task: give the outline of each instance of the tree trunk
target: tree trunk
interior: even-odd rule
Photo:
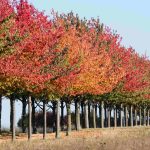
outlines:
[[[82,128],[84,128],[84,102],[81,102],[81,118]]]
[[[15,139],[15,120],[16,122],[15,117],[15,101],[14,97],[11,97],[10,99],[12,102],[12,141],[16,140]]]
[[[101,105],[99,103],[99,129],[101,126]]]
[[[105,127],[107,127],[107,109],[105,104],[104,109],[105,119],[104,123],[105,121],[104,125],[105,123]]]
[[[147,126],[149,126],[149,110],[148,108],[147,115]]]
[[[78,132],[81,128],[80,123],[80,102],[78,101],[76,101],[76,128]],[[82,127],[83,127],[83,126],[82,125]]]
[[[13,112],[13,101],[11,100],[11,96],[10,98],[10,132],[13,132],[13,126],[12,128],[13,124],[12,125],[13,122],[13,114],[12,116]]]
[[[62,99],[61,104],[61,129],[63,132],[64,128],[64,103]]]
[[[46,101],[44,99],[43,104],[43,139],[46,139],[46,133],[47,123],[47,119],[46,106]]]
[[[67,113],[67,131],[66,135],[69,136],[71,132],[71,111],[70,102],[68,102],[66,103]]]
[[[125,118],[126,122],[126,127],[128,127],[128,110],[126,105],[125,110],[125,116],[126,120]]]
[[[89,128],[89,122],[88,109],[88,102],[86,100],[85,103],[84,107],[85,113],[85,128]]]
[[[95,114],[96,126],[97,128],[97,104],[95,104]]]
[[[140,122],[140,127],[142,124],[142,116],[141,112],[141,108],[140,106],[140,110],[139,114],[140,112],[139,116]]]
[[[1,133],[1,121],[2,117],[1,119],[2,115],[2,96],[0,94],[0,135]]]
[[[114,112],[114,127],[117,127],[117,110],[115,105]]]
[[[60,101],[58,99],[57,103],[57,107],[56,110],[57,108],[57,112],[56,125],[56,138],[60,138]]]
[[[137,111],[135,107],[135,126],[137,126]]]
[[[52,108],[53,118],[52,116],[53,122],[53,126],[52,124],[53,128],[53,132],[57,131],[56,130],[56,102],[52,102],[52,106],[53,104]]]
[[[28,140],[30,141],[31,140],[32,130],[32,109],[31,102],[32,104],[31,97],[32,96],[29,96],[28,103],[28,112],[29,116],[28,119]]]
[[[130,111],[130,122],[132,128],[133,126],[133,108],[131,104]]]
[[[104,107],[104,102],[102,100],[101,105],[101,128],[104,128],[104,115],[103,111]]]
[[[36,123],[35,116],[35,98],[31,97],[32,105],[32,128],[33,134],[36,134],[37,132],[36,126],[35,121]]]
[[[22,132],[25,133],[26,129],[25,123],[26,115],[26,108],[27,102],[25,97],[23,95],[22,100]]]
[[[76,120],[77,114],[77,100],[75,100],[74,104],[75,102],[75,127],[77,131],[77,118]]]
[[[90,102],[88,102],[88,114],[89,126],[90,129],[91,125],[91,114],[90,107],[91,109],[90,105]]]
[[[95,104],[93,104],[93,128],[96,128],[96,121],[95,108]]]
[[[146,109],[144,107],[144,126],[146,126]]]
[[[125,128],[126,124],[125,121],[126,123],[126,109],[127,108],[123,107],[123,112],[124,110],[123,114],[124,112],[123,119],[123,125]]]
[[[123,114],[122,109],[123,111],[123,105],[121,104],[120,117],[120,127],[124,126],[123,125],[123,121],[122,123],[123,117],[122,112]]]
[[[108,109],[108,126],[110,129],[111,124],[110,126],[111,116],[111,111],[109,107]]]

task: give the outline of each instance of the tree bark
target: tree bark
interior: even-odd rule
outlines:
[[[57,112],[56,125],[56,138],[60,138],[60,101],[58,99],[57,104],[57,109],[56,107]]]
[[[31,97],[32,105],[32,128],[33,134],[36,134],[37,131],[35,121],[36,123],[35,116],[35,98]]]
[[[96,128],[96,119],[95,108],[95,104],[93,104],[93,128]]]
[[[144,107],[144,126],[146,126],[146,109]]]
[[[103,111],[104,107],[104,102],[102,100],[101,105],[101,128],[104,128],[104,115]]]
[[[109,107],[108,109],[108,128],[110,128],[111,124],[110,126],[111,116],[111,111]]]
[[[90,129],[91,125],[91,112],[90,107],[91,109],[90,102],[88,102],[88,114],[89,126]]]
[[[61,104],[61,129],[63,132],[64,128],[64,103],[62,99]]]
[[[132,128],[133,126],[133,108],[131,104],[130,109],[130,122]]]
[[[11,96],[10,99],[10,132],[13,132],[13,123],[12,125],[13,121],[13,101],[11,100]]]
[[[76,101],[76,106],[77,104],[76,109],[76,127],[77,131],[81,130],[80,121],[80,102],[78,101]],[[83,126],[82,125],[82,127],[83,127]]]
[[[66,103],[67,113],[67,131],[66,135],[69,136],[71,132],[71,111],[70,102],[68,102]]]
[[[52,106],[53,104],[52,108],[53,118],[52,116],[53,120],[53,132],[57,131],[56,130],[56,102],[52,102]]]
[[[99,129],[101,126],[101,105],[99,103]]]
[[[1,133],[1,121],[2,117],[1,119],[2,115],[2,96],[0,94],[0,135]]]
[[[117,110],[115,105],[114,112],[114,127],[117,127]]]
[[[149,126],[149,113],[150,113],[148,108],[147,115],[147,126]]]
[[[85,116],[85,128],[89,128],[89,122],[88,109],[88,102],[86,100],[84,104]]]
[[[28,103],[28,115],[29,113],[28,122],[28,140],[30,141],[31,140],[32,132],[32,109],[31,102],[32,104],[31,97],[32,96],[29,96]]]
[[[46,139],[46,133],[47,123],[47,119],[46,106],[46,101],[44,99],[43,104],[43,139]]]
[[[81,120],[82,128],[84,128],[84,102],[82,100],[81,105]]]
[[[140,122],[140,127],[142,124],[142,116],[141,112],[141,108],[140,106],[140,110],[139,114],[140,112],[139,116]]]
[[[105,123],[105,127],[107,127],[107,109],[105,104],[104,109],[105,119],[104,123],[105,121],[104,125]]]
[[[124,126],[123,125],[123,121],[122,123],[123,117],[122,113],[123,107],[122,103],[121,105],[120,116],[120,127]]]
[[[125,118],[126,122],[126,127],[128,127],[128,109],[126,105],[125,110],[125,116],[126,120]]]
[[[16,140],[15,139],[15,120],[16,122],[15,118],[16,120],[15,115],[15,100],[13,96],[12,95],[10,99],[12,102],[12,141]]]
[[[77,122],[76,118],[77,114],[77,101],[75,100],[74,104],[75,102],[75,127],[77,131]]]
[[[137,126],[137,111],[135,107],[135,126]]]
[[[95,114],[96,126],[97,128],[97,102],[95,105]]]
[[[26,115],[26,108],[27,102],[25,97],[23,95],[22,100],[22,132],[25,133],[26,129],[25,123]]]

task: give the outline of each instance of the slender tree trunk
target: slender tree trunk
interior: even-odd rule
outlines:
[[[104,128],[104,112],[103,114],[104,106],[104,102],[102,100],[101,105],[101,128]]]
[[[148,108],[147,115],[147,126],[149,126],[149,113],[150,113]]]
[[[32,132],[32,109],[31,102],[32,104],[31,97],[32,96],[29,96],[28,103],[28,113],[29,115],[28,120],[29,118],[28,123],[28,140],[30,141],[31,140]]]
[[[146,109],[144,107],[144,126],[146,126]]]
[[[130,109],[130,122],[132,128],[133,126],[133,108],[131,104]]]
[[[46,133],[47,123],[47,119],[46,106],[46,101],[44,99],[43,104],[43,139],[46,139]]]
[[[101,105],[99,103],[99,129],[101,126]]]
[[[81,118],[82,128],[84,128],[84,102],[82,100],[81,105]]]
[[[122,112],[123,114],[122,109],[123,111],[123,105],[121,104],[120,117],[120,127],[124,126],[123,125],[123,121],[122,123],[123,117]]]
[[[117,110],[115,105],[114,112],[114,127],[117,127]]]
[[[89,128],[91,128],[91,110],[90,107],[91,109],[90,102],[88,102],[88,103],[88,116],[89,124]]]
[[[32,105],[32,128],[33,134],[36,134],[37,130],[36,128],[36,124],[35,121],[36,123],[35,116],[35,98],[31,97]]]
[[[96,126],[97,128],[97,104],[95,104],[95,114]]]
[[[66,135],[69,136],[71,132],[71,111],[70,102],[68,102],[66,103],[67,113],[67,131]]]
[[[139,114],[140,112],[139,116],[140,122],[140,127],[142,124],[142,116],[141,112],[141,108],[140,106],[140,110]]]
[[[16,140],[15,139],[15,120],[16,122],[15,117],[15,101],[14,97],[11,97],[10,99],[12,102],[12,141]]]
[[[27,102],[25,97],[23,95],[22,100],[22,132],[25,133],[26,129],[25,123],[26,115],[26,108]]]
[[[12,116],[13,112],[13,101],[11,100],[11,96],[10,98],[10,132],[13,132],[13,123],[12,125],[13,121],[13,114]]]
[[[105,121],[105,127],[107,127],[107,107],[105,105],[104,107],[105,119],[104,123]]]
[[[84,107],[85,113],[85,128],[89,128],[89,121],[88,108],[88,102],[86,100],[85,103]]]
[[[125,116],[126,120],[125,118],[126,122],[126,127],[128,127],[128,109],[126,105],[125,110]]]
[[[95,104],[93,104],[93,128],[96,128],[96,121],[95,108]]]
[[[52,105],[53,118],[53,132],[57,131],[56,130],[56,102],[52,102],[53,107]]]
[[[64,128],[64,103],[62,99],[61,104],[61,129],[63,132]]]
[[[80,121],[80,102],[78,100],[76,103],[77,107],[76,110],[76,123],[77,127],[76,125],[77,129],[76,127],[77,131],[81,130]],[[83,127],[83,126],[82,125],[82,127]]]
[[[60,101],[58,99],[57,104],[57,112],[56,125],[56,138],[60,138]]]
[[[1,133],[1,123],[2,111],[2,96],[0,94],[0,135]]]
[[[137,111],[135,107],[135,126],[137,126]]]
[[[108,126],[110,129],[111,124],[110,126],[111,116],[111,110],[112,109],[108,108]]]
[[[77,100],[75,100],[74,104],[75,102],[75,127],[77,131],[77,118],[76,120],[77,114]]]
[[[123,107],[123,127],[127,126],[125,125],[126,119],[125,118],[126,114],[125,116],[126,112],[125,107]]]

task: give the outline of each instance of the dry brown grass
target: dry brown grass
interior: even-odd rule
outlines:
[[[87,130],[85,129],[81,131],[77,132],[78,131],[73,131],[70,136],[66,137],[64,132],[61,132],[61,138],[59,139],[55,139],[55,134],[49,134],[48,133],[46,141],[42,140],[42,136],[41,134],[33,135],[32,141],[28,143],[26,135],[22,135],[18,136],[16,141],[13,143],[11,142],[10,137],[1,137],[0,142],[0,150],[150,150],[150,127],[135,127],[133,128],[125,128],[95,129],[89,129]]]

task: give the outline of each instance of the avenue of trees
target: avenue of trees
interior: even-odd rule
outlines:
[[[34,122],[35,104],[41,105],[43,113],[43,137],[45,140],[46,134],[47,122],[47,108],[51,107],[54,113],[56,133],[56,138],[60,138],[60,131],[65,129],[61,126],[67,125],[66,135],[71,134],[71,122],[72,104],[74,104],[75,109],[75,125],[78,132],[81,128],[98,127],[108,127],[112,126],[112,117],[113,115],[114,127],[120,126],[149,125],[150,95],[150,61],[145,55],[141,56],[131,47],[127,48],[121,45],[121,37],[109,28],[100,23],[99,19],[94,19],[88,20],[79,18],[79,16],[72,13],[60,15],[53,11],[51,15],[47,16],[42,12],[40,12],[26,0],[14,1],[16,0],[1,0],[0,3],[0,131],[1,129],[1,121],[2,99],[6,97],[10,99],[10,120],[11,124],[10,129],[12,133],[12,139],[15,140],[15,101],[19,99],[22,103],[22,132],[26,131],[25,123],[26,115],[26,106],[28,106],[28,139],[30,140],[34,132]],[[64,120],[64,108],[66,108],[67,115]],[[65,119],[65,124],[62,123]]]

